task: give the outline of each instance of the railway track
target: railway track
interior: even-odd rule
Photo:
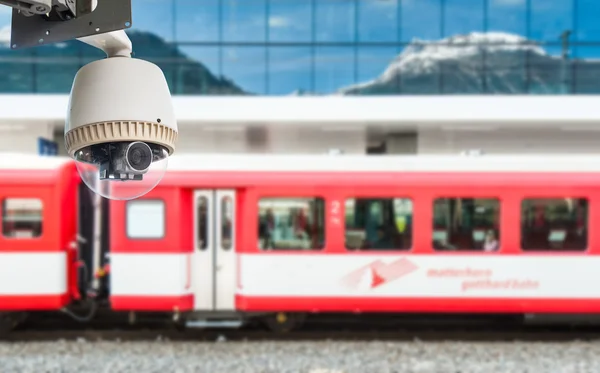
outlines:
[[[521,326],[507,327],[503,325],[481,327],[475,326],[443,326],[427,327],[422,325],[385,327],[362,325],[358,326],[336,325],[329,324],[325,327],[318,324],[308,324],[300,330],[283,333],[276,333],[256,328],[228,329],[194,329],[178,330],[160,325],[133,327],[124,326],[96,328],[58,328],[35,329],[31,328],[17,329],[2,338],[0,342],[42,342],[62,340],[71,341],[167,341],[194,342],[255,341],[368,341],[372,340],[385,341],[477,341],[481,342],[518,341],[562,342],[571,341],[600,341],[600,326],[558,327]]]
[[[512,341],[516,340],[535,341],[545,341],[600,340],[600,321],[596,323],[539,324],[533,325],[524,323],[522,318],[516,316],[462,315],[363,315],[357,318],[334,314],[309,317],[300,329],[285,333],[279,333],[268,331],[258,325],[249,325],[239,329],[198,329],[190,328],[183,330],[175,328],[164,316],[148,314],[131,325],[127,314],[101,313],[92,322],[78,323],[61,313],[49,314],[33,314],[25,323],[6,335],[1,337],[0,341],[14,342],[70,340],[139,341],[161,340],[180,341],[314,341],[322,340],[355,341],[383,340],[392,341]]]

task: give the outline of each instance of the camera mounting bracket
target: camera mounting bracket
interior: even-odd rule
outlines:
[[[131,0],[100,0],[93,12],[65,21],[55,20],[48,20],[46,16],[39,15],[26,17],[20,13],[18,9],[13,9],[11,31],[11,49],[18,49],[66,41],[73,39],[77,39],[93,35],[126,29],[132,27],[132,19]]]

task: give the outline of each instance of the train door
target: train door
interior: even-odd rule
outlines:
[[[194,222],[195,246],[192,258],[192,276],[196,310],[213,311],[230,311],[235,309],[236,271],[235,236],[235,203],[236,195],[235,190],[196,190],[194,194]]]

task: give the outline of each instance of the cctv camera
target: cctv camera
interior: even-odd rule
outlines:
[[[133,142],[111,142],[100,144],[92,145],[75,153],[75,160],[99,166],[98,175],[99,180],[143,180],[143,175],[147,173],[153,162],[160,161],[165,158],[162,147],[154,144],[150,144],[138,141]]]
[[[70,96],[65,129],[65,144],[68,154],[76,160],[77,168],[84,182],[94,191],[109,199],[128,200],[144,195],[158,184],[166,172],[168,157],[174,153],[178,133],[177,126],[168,85],[164,75],[158,67],[150,62],[113,53],[115,56],[92,62],[81,68],[75,76]]]

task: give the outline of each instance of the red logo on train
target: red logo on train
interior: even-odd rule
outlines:
[[[370,279],[369,288],[372,289],[376,288],[405,276],[417,270],[418,266],[405,257],[389,263],[385,263],[381,260],[377,260],[354,271],[347,275],[342,279],[342,283],[347,287],[354,289],[357,289],[366,276],[370,275]]]

